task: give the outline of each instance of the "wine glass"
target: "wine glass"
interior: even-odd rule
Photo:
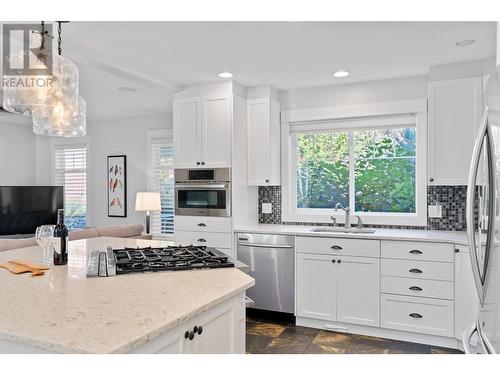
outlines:
[[[53,235],[54,225],[42,225],[36,229],[35,237],[37,242],[42,248],[43,252],[42,256],[44,264],[50,264],[52,259],[52,251]]]

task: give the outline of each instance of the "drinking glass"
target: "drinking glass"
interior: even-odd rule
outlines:
[[[37,242],[42,248],[43,252],[42,257],[43,263],[47,264],[51,263],[53,256],[52,251],[53,239],[53,235],[54,225],[41,225],[43,226],[37,227],[35,237]]]

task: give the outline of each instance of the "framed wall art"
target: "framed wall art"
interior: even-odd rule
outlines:
[[[115,155],[107,157],[107,175],[108,207],[108,217],[127,217],[127,190],[126,167],[126,155]]]

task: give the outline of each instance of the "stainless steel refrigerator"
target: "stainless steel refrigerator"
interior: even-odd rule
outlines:
[[[473,277],[479,299],[478,314],[477,321],[470,322],[470,328],[463,334],[463,344],[466,353],[475,353],[500,354],[500,180],[500,70],[490,76],[485,87],[485,110],[475,143],[470,169],[467,191],[467,230]]]

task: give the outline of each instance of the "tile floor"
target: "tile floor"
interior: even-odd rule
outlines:
[[[352,354],[461,354],[461,351],[444,348],[387,339],[333,332],[310,328],[296,326],[292,323],[282,322],[252,317],[247,317],[246,352],[250,354],[341,354],[345,353]]]

